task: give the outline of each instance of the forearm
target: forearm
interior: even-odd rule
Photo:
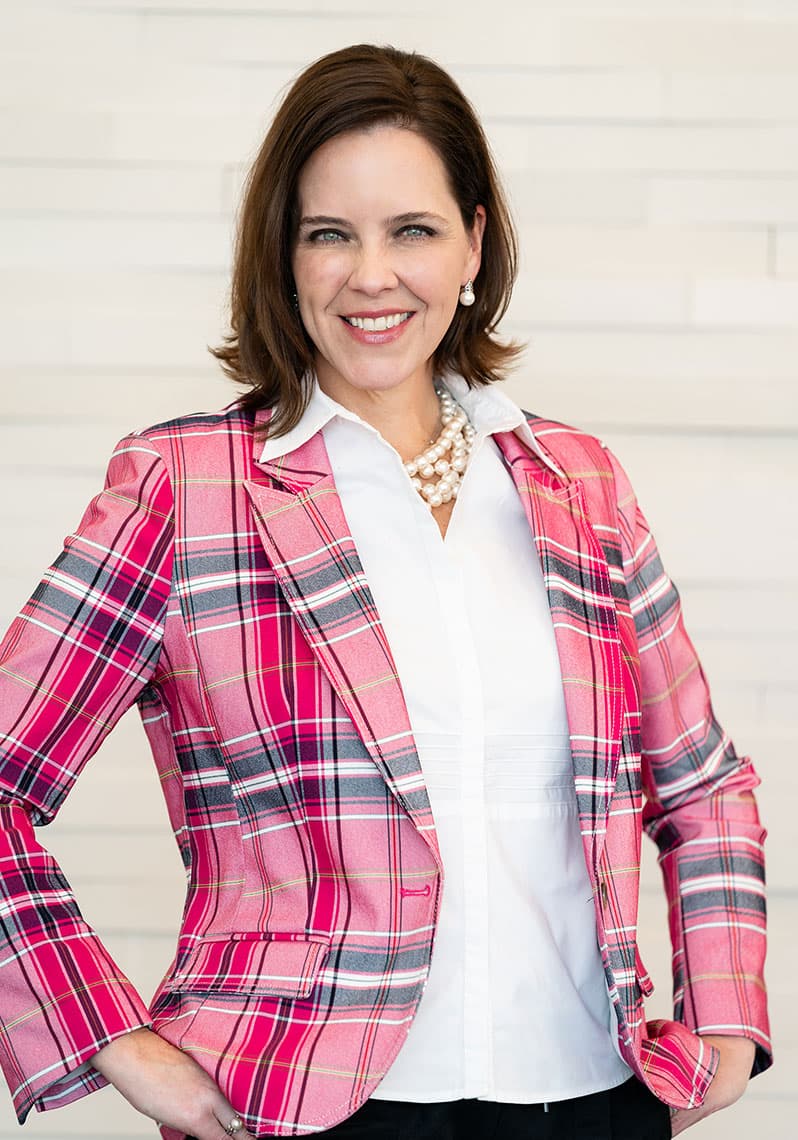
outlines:
[[[672,1111],[672,1135],[676,1136],[690,1126],[716,1111],[731,1105],[744,1093],[751,1075],[756,1048],[755,1042],[746,1038],[727,1035],[702,1035],[707,1042],[720,1051],[720,1061],[716,1074],[701,1106],[694,1109],[684,1109]]]
[[[39,1108],[58,1108],[99,1087],[100,1078],[86,1069],[90,1057],[111,1040],[149,1023],[148,1008],[95,933],[83,919],[67,883],[54,859],[39,845],[26,812],[18,805],[0,799],[0,906],[6,918],[0,930],[0,1023],[0,1061],[13,1097],[18,1117],[22,1122],[34,1104]]]
[[[235,1110],[210,1076],[192,1058],[148,1029],[140,1029],[116,1040],[99,1051],[92,1059],[92,1064],[125,1098],[135,1109],[159,1123],[167,1126],[181,1136],[190,1136],[200,1140],[218,1140],[237,1116]],[[239,1129],[235,1133],[238,1140],[253,1140],[249,1132]]]

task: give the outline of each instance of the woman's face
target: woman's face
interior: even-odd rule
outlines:
[[[302,321],[315,346],[317,372],[321,388],[344,404],[350,389],[386,390],[401,385],[427,385],[432,377],[431,358],[452,320],[462,284],[478,275],[485,209],[478,205],[473,228],[467,232],[438,154],[418,133],[389,125],[340,135],[317,148],[303,168],[298,183],[299,225],[293,253],[293,270]]]

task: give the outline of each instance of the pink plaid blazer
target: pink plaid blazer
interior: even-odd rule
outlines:
[[[4,639],[0,655],[0,1058],[19,1115],[66,1104],[104,1083],[87,1060],[103,1045],[134,1027],[149,1025],[208,1069],[256,1135],[299,1135],[331,1127],[354,1112],[378,1084],[404,1042],[427,977],[444,877],[431,810],[395,665],[341,507],[321,433],[285,457],[261,465],[253,418],[235,405],[218,414],[190,416],[129,436],[117,446],[102,490]],[[517,488],[539,551],[561,662],[586,865],[594,888],[596,934],[618,1023],[619,1048],[632,1069],[659,1097],[677,1107],[700,1104],[717,1064],[717,1054],[695,1031],[743,1034],[757,1041],[756,1072],[770,1063],[763,969],[765,942],[762,830],[752,792],[758,777],[715,722],[700,664],[682,626],[679,603],[626,477],[611,454],[589,435],[528,415],[547,461],[530,452],[511,431],[495,437]],[[35,838],[34,828],[51,820],[88,758],[134,701],[143,717],[189,882],[176,955],[148,1008],[87,925],[58,866]],[[656,840],[669,903],[675,991],[675,1020],[646,1021],[642,1003],[652,987],[636,946],[641,829]]]

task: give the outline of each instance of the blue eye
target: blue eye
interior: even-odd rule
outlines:
[[[344,235],[339,231],[332,229],[326,229],[313,231],[307,236],[307,241],[318,244],[336,244],[340,241],[345,240]]]
[[[400,230],[400,233],[411,238],[415,239],[433,236],[434,232],[430,227],[417,224],[412,224],[404,227]]]

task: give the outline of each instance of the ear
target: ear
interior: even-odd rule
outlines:
[[[478,204],[475,209],[473,225],[468,232],[470,251],[466,265],[466,277],[472,280],[476,279],[481,263],[482,243],[486,222],[486,212],[483,205]]]

